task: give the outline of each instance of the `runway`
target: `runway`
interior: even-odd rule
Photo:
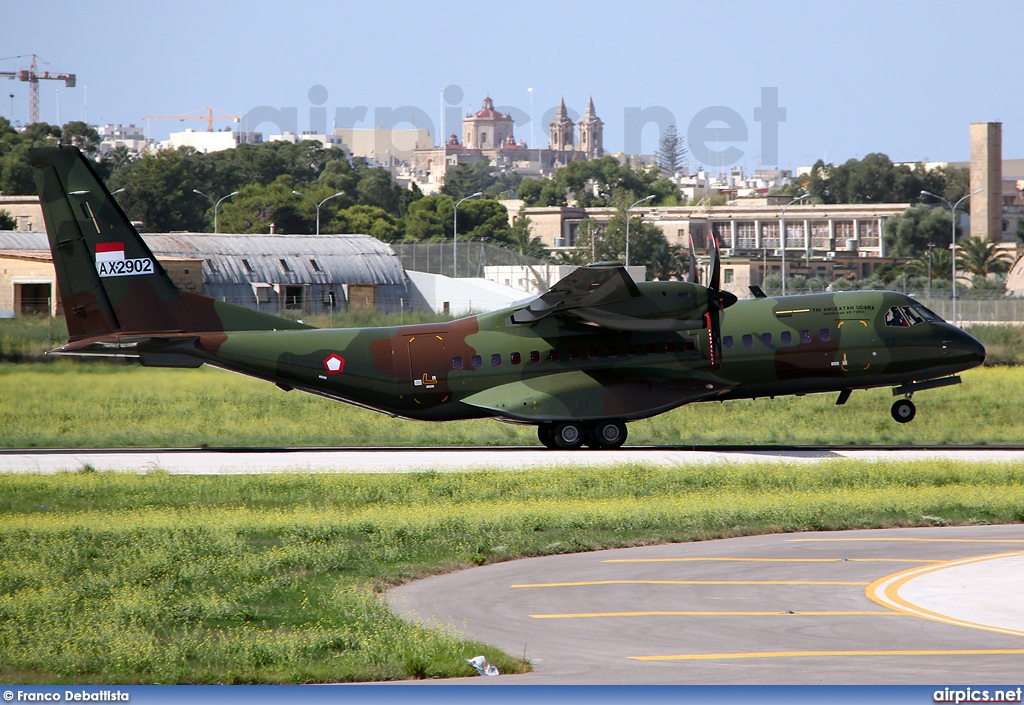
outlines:
[[[525,684],[998,684],[1021,686],[1024,669],[1024,603],[1019,598],[1024,579],[1024,525],[1009,525],[810,533],[762,536],[528,559],[470,569],[401,586],[387,595],[395,611],[413,618],[454,626],[474,638],[531,660],[535,672],[493,680]]]
[[[0,449],[0,473],[43,473],[76,472],[86,469],[126,472],[164,471],[174,474],[241,474],[267,472],[385,473],[435,471],[510,471],[571,466],[602,467],[630,464],[642,464],[663,467],[761,462],[790,463],[812,463],[838,459],[901,461],[906,460],[948,459],[976,462],[1024,462],[1024,447],[957,446],[921,447],[775,446],[697,446],[629,447],[614,451],[552,451],[537,447],[483,447],[467,448],[411,447],[347,448],[234,448],[208,449]]]

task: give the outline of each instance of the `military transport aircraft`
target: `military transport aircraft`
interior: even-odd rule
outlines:
[[[30,150],[69,332],[69,343],[50,352],[61,355],[135,357],[144,366],[194,368],[206,364],[267,380],[286,390],[297,389],[403,418],[433,421],[486,418],[537,426],[540,440],[548,448],[618,448],[627,439],[626,423],[694,402],[819,393],[838,393],[837,404],[844,404],[854,389],[894,386],[893,418],[905,424],[915,416],[912,393],[958,383],[957,373],[982,364],[986,352],[980,343],[907,296],[885,290],[768,297],[755,288],[756,299],[740,301],[721,287],[717,245],[713,250],[707,286],[694,281],[634,282],[618,263],[600,263],[577,269],[539,297],[518,306],[442,323],[364,329],[322,329],[178,290],[79,150],[68,146]]]

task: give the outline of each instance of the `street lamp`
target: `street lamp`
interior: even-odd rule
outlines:
[[[325,198],[318,203],[307,196],[297,191],[293,190],[292,193],[297,196],[304,198],[314,204],[316,211],[316,235],[320,235],[320,208],[326,201],[339,196],[344,195],[345,191],[340,191]]]
[[[929,196],[945,203],[951,210],[952,229],[951,240],[952,262],[952,324],[957,326],[956,290],[956,220],[955,213],[957,208],[963,201],[972,196],[982,192],[985,188],[980,188],[960,198],[954,205],[943,197],[924,190],[921,191],[921,195]]]
[[[630,241],[629,234],[629,211],[634,207],[641,203],[648,201],[656,197],[653,194],[637,201],[627,208],[625,214],[626,218],[625,241],[626,239],[625,250],[625,265],[628,269],[630,263],[629,250]]]
[[[225,200],[238,194],[240,192],[235,191],[227,195],[216,201],[206,194],[194,188],[192,192],[205,197],[214,204],[214,224],[215,228],[214,233],[218,234],[218,213],[219,205]]]
[[[780,242],[782,250],[781,268],[782,284],[782,296],[786,296],[786,235],[785,214],[786,208],[804,199],[811,197],[811,194],[808,193],[794,199],[785,206],[781,206],[780,231]]]
[[[477,192],[469,196],[463,198],[455,203],[453,210],[453,278],[457,278],[457,210],[459,205],[466,200],[478,198],[482,196],[483,192]]]

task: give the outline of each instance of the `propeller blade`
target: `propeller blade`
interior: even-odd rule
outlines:
[[[689,239],[689,261],[687,282],[692,283],[700,283],[697,281],[696,260],[696,256],[694,244],[692,236]]]
[[[709,307],[706,317],[709,339],[709,348],[711,364],[711,370],[715,371],[721,368],[721,352],[722,346],[720,320],[720,310],[716,307]]]
[[[710,236],[710,240],[712,244],[710,271],[707,285],[708,289],[718,291],[720,288],[720,260],[717,240],[712,232]]]

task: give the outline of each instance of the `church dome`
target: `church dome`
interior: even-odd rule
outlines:
[[[507,116],[494,109],[494,105],[492,100],[489,96],[484,98],[482,108],[473,116],[479,118],[506,118]]]

